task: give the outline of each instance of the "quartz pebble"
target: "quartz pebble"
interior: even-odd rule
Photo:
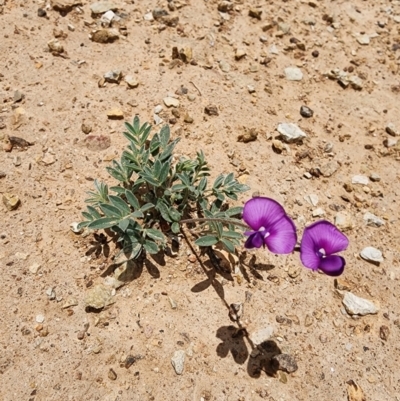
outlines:
[[[120,70],[112,70],[105,73],[104,76],[105,81],[111,83],[119,83],[120,80],[122,76],[122,74]]]
[[[284,70],[286,78],[286,79],[290,81],[301,81],[303,77],[303,73],[302,72],[299,68],[295,67],[288,67]]]
[[[315,209],[312,213],[312,216],[315,217],[319,217],[325,215],[325,211],[321,208],[319,208]]]
[[[254,345],[258,345],[268,340],[272,337],[274,330],[275,329],[271,326],[266,326],[262,328],[257,330],[252,333],[251,333],[250,337]]]
[[[45,319],[45,318],[42,314],[38,314],[35,319],[37,323],[43,323]]]
[[[335,161],[331,161],[322,166],[321,166],[320,170],[322,175],[325,177],[329,177],[333,175],[339,168],[339,164]]]
[[[171,97],[165,97],[163,100],[164,104],[168,107],[175,107],[175,108],[179,107],[180,103],[178,99]]]
[[[319,199],[317,195],[315,194],[310,194],[305,196],[304,197],[304,198],[309,204],[313,206],[317,206]]]
[[[171,362],[176,374],[180,375],[182,374],[184,369],[185,355],[185,351],[183,350],[177,350],[179,351],[175,351],[173,357],[171,358]]]
[[[381,251],[376,248],[369,246],[370,247],[366,247],[360,252],[360,256],[365,260],[377,263],[383,262],[383,256]]]
[[[36,273],[40,270],[41,266],[39,263],[34,263],[29,267],[29,271],[33,274],[38,274]]]
[[[105,13],[110,10],[116,11],[118,8],[115,3],[111,1],[103,0],[104,1],[99,1],[92,4],[90,7],[91,12],[96,15]]]
[[[356,175],[352,177],[352,184],[355,184],[368,185],[369,181],[368,177],[366,176],[360,175]]]
[[[290,143],[296,142],[301,140],[307,136],[297,125],[290,123],[280,123],[277,128],[278,132],[281,134],[282,138],[285,142]]]
[[[139,84],[138,80],[134,77],[130,75],[127,75],[125,78],[125,82],[126,82],[129,88],[136,88],[140,85]]]
[[[347,312],[351,315],[359,315],[363,316],[369,314],[376,314],[379,309],[370,301],[357,296],[349,292],[346,292],[342,301],[342,302],[345,307]]]
[[[363,217],[368,226],[376,227],[380,227],[384,225],[385,223],[384,221],[375,215],[369,212],[366,212]]]

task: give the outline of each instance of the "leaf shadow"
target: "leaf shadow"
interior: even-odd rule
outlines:
[[[260,272],[267,272],[275,268],[275,265],[261,262],[257,262],[257,258],[256,255],[252,255],[249,261],[246,263],[246,253],[242,253],[239,258],[239,267],[246,281],[251,282],[249,273],[257,279],[263,281],[264,281],[264,278]]]

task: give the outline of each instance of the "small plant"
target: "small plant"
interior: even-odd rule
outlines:
[[[151,135],[151,125],[147,123],[140,125],[139,117],[135,116],[132,124],[125,123],[127,131],[123,133],[130,143],[122,154],[120,161],[112,161],[112,165],[106,168],[109,174],[118,181],[118,185],[109,187],[107,184],[94,180],[95,190],[89,193],[87,210],[82,213],[85,220],[78,224],[80,228],[86,227],[90,229],[111,229],[116,234],[122,250],[128,259],[136,259],[145,252],[155,254],[164,249],[167,243],[166,235],[179,233],[182,224],[199,223],[195,244],[201,247],[207,247],[215,245],[224,247],[228,252],[233,253],[243,236],[241,228],[246,227],[237,217],[241,215],[242,207],[228,207],[227,198],[238,200],[238,194],[250,189],[235,179],[233,173],[218,176],[210,188],[208,179],[209,171],[203,152],[197,152],[196,158],[192,160],[182,157],[177,160],[173,152],[180,138],[171,140],[169,125],[163,126],[159,132]]]

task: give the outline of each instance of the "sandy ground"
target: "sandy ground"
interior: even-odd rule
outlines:
[[[21,204],[11,212],[1,203],[0,254],[0,398],[5,401],[30,400],[277,400],[376,400],[400,400],[398,283],[399,277],[399,149],[397,141],[400,130],[398,62],[400,1],[233,1],[114,1],[120,21],[111,22],[119,37],[113,43],[97,43],[89,37],[101,22],[90,14],[90,1],[54,1],[52,5],[78,4],[62,12],[38,1],[0,0],[0,30],[0,139],[5,143],[0,155],[0,196],[18,195]],[[94,178],[115,184],[104,168],[127,144],[122,134],[124,120],[131,121],[136,113],[144,121],[154,122],[154,106],[164,106],[158,117],[171,122],[172,137],[182,137],[176,152],[191,158],[202,148],[210,164],[212,176],[232,171],[252,189],[236,203],[243,204],[255,191],[280,201],[300,228],[322,217],[332,222],[344,215],[350,246],[343,254],[348,263],[338,285],[380,307],[377,314],[351,318],[346,312],[332,278],[302,268],[298,253],[279,257],[262,250],[247,253],[246,260],[253,263],[242,271],[209,280],[184,240],[177,257],[148,262],[135,279],[116,291],[112,305],[96,314],[85,311],[85,293],[103,282],[112,256],[86,254],[95,238],[75,235],[69,225],[80,220],[87,191],[93,188]],[[250,342],[264,336],[264,355],[286,353],[296,360],[299,369],[292,373],[268,369]],[[308,135],[302,142],[287,144],[279,140],[278,123],[295,123]],[[81,124],[91,128],[91,135],[107,135],[111,143],[106,150],[89,150]],[[368,245],[382,250],[384,261],[376,266],[360,258],[359,252]],[[242,323],[249,337],[230,320],[227,305],[243,302]],[[177,375],[170,360],[179,349],[185,351],[184,373]],[[104,82],[103,75],[112,70],[122,71],[120,84]],[[20,137],[34,145],[10,149],[8,136]],[[363,218],[367,211],[379,217],[384,225],[371,228]],[[299,81],[289,80],[284,72],[287,67],[298,67],[303,74]],[[168,94],[179,99],[178,114],[162,102]],[[155,8],[169,12],[168,19],[147,20]],[[252,130],[258,134],[254,141],[243,143],[237,137]],[[372,176],[366,185],[352,184],[354,175]],[[315,112],[310,119],[300,116],[300,106],[307,106]],[[210,104],[217,105],[219,116],[209,116],[203,111]],[[113,108],[125,118],[113,121],[106,115]],[[315,207],[303,198],[312,193],[319,197]],[[173,47],[183,51],[183,60],[173,59]],[[325,171],[333,165],[332,175]]]

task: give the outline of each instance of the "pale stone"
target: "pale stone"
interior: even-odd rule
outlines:
[[[285,142],[290,143],[295,142],[301,140],[306,137],[306,135],[297,125],[290,123],[280,123],[277,128],[278,132],[281,134],[282,138]]]
[[[364,221],[366,221],[368,226],[379,227],[385,224],[385,222],[381,219],[375,215],[369,212],[366,212],[364,215]]]
[[[171,97],[165,97],[163,100],[164,104],[168,107],[175,107],[175,108],[179,107],[180,103],[178,99]]]
[[[383,257],[382,253],[379,249],[369,246],[370,247],[366,247],[360,252],[360,256],[365,260],[377,263],[383,262]]]
[[[103,285],[96,285],[95,287],[89,290],[86,294],[85,299],[85,303],[86,307],[89,307],[95,309],[101,309],[107,306],[112,304],[114,302],[112,298],[111,290]]]
[[[124,115],[123,111],[121,109],[117,108],[112,108],[114,109],[110,109],[107,113],[108,118],[113,119],[123,119]]]
[[[342,302],[345,307],[347,312],[351,315],[359,315],[363,316],[369,314],[375,314],[380,310],[375,304],[368,300],[359,297],[349,292],[346,292]]]
[[[250,337],[254,345],[258,345],[265,341],[269,340],[272,336],[275,329],[271,326],[267,326],[263,328],[262,328],[251,333]]]
[[[369,181],[368,177],[366,176],[360,175],[356,175],[352,177],[352,183],[355,184],[368,185]]]
[[[139,86],[139,84],[138,80],[134,77],[130,75],[127,75],[125,78],[125,82],[126,82],[129,88],[135,88]]]
[[[185,351],[183,350],[177,350],[179,351],[175,351],[173,357],[171,358],[171,362],[176,374],[180,375],[182,374],[184,369],[185,355]]]
[[[304,198],[307,202],[313,206],[317,206],[319,199],[317,195],[315,194],[310,194],[305,196],[304,197]]]
[[[347,231],[353,229],[354,225],[352,220],[350,216],[346,213],[340,212],[335,217],[335,224],[337,227],[338,228],[343,231]]]
[[[105,0],[104,1],[100,1],[93,3],[90,7],[91,12],[94,14],[101,14],[105,13],[110,10],[114,11],[118,9],[117,5],[114,2]]]
[[[295,67],[288,67],[283,71],[285,71],[285,75],[288,80],[293,81],[301,81],[303,77],[303,73],[302,72],[299,68]]]

